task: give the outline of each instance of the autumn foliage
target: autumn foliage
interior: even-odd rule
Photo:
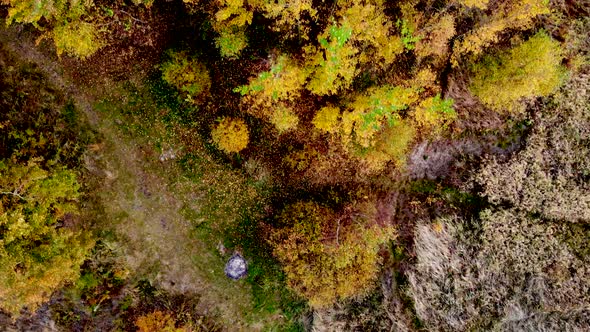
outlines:
[[[48,300],[53,291],[67,283],[76,280],[79,275],[79,268],[86,256],[91,242],[79,231],[59,226],[67,216],[76,213],[76,201],[79,195],[79,185],[73,172],[66,170],[48,171],[41,168],[34,160],[23,166],[7,161],[0,161],[0,229],[2,236],[0,247],[0,308],[16,315],[24,307],[33,311],[41,304]]]
[[[381,228],[377,226],[363,226],[372,220],[362,220],[361,213],[371,213],[369,205],[362,207],[363,211],[348,217],[340,216],[330,209],[313,202],[299,202],[287,207],[277,219],[284,227],[278,229],[271,235],[271,242],[275,248],[274,253],[283,265],[287,278],[288,285],[296,292],[307,299],[312,306],[321,307],[329,305],[338,299],[344,299],[365,294],[371,287],[376,278],[380,259],[378,253],[380,246],[393,238],[394,232],[392,228]]]
[[[165,86],[176,89],[173,106],[152,116],[174,113],[186,121],[165,123],[163,131],[183,144],[206,147],[207,152],[254,177],[252,193],[262,187],[265,196],[254,209],[256,225],[247,228],[270,248],[285,275],[287,286],[319,312],[337,303],[354,303],[381,291],[382,308],[392,322],[391,330],[419,330],[423,327],[443,331],[517,330],[567,330],[568,310],[577,313],[588,308],[586,258],[577,256],[584,244],[583,235],[566,238],[563,234],[585,234],[590,216],[587,83],[589,10],[584,1],[514,0],[364,0],[354,1],[270,0],[186,0],[174,7],[146,9],[146,16],[178,17],[181,22],[146,23],[150,28],[162,23],[166,45],[154,47],[164,60],[158,65],[150,64]],[[0,162],[1,180],[0,259],[3,284],[17,286],[0,290],[5,310],[15,312],[24,305],[34,308],[55,288],[74,279],[84,252],[83,236],[59,224],[74,211],[79,186],[72,170],[47,166],[43,161],[18,150],[12,158]],[[40,28],[40,39],[52,38],[58,53],[86,59],[106,45],[113,13],[106,1],[68,1],[3,0],[8,6],[7,24],[25,23]],[[171,314],[155,311],[136,320],[139,330],[177,331]],[[47,139],[35,130],[11,135],[9,139],[35,152]],[[404,229],[401,253],[385,249],[397,233],[392,224]],[[376,287],[384,260],[389,264],[389,286]],[[423,177],[436,184],[433,188],[414,188]],[[409,318],[402,329],[390,312]],[[152,1],[134,1],[134,5],[150,8]],[[540,317],[561,323],[542,325]],[[178,31],[191,31],[185,36],[168,36]],[[31,290],[34,283],[42,285],[42,293]],[[46,186],[56,186],[55,193],[47,193]]]
[[[222,118],[212,131],[212,138],[215,144],[222,150],[227,153],[238,152],[246,148],[249,140],[249,131],[245,122],[240,119]]]
[[[470,90],[481,99],[483,103],[495,109],[512,111],[517,108],[519,99],[540,96],[547,96],[555,91],[563,79],[565,71],[561,64],[562,55],[557,42],[553,40],[545,32],[539,32],[533,37],[503,54],[496,56],[489,55],[473,66],[474,75]]]
[[[139,332],[185,332],[190,330],[186,328],[176,328],[176,322],[169,313],[162,312],[157,310],[147,314],[138,317],[135,323],[137,327]]]
[[[161,65],[162,77],[164,81],[180,90],[184,99],[191,103],[197,103],[208,94],[211,84],[209,74],[204,65],[196,59],[191,57],[185,52],[169,52],[170,60]]]

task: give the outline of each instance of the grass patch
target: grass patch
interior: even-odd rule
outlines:
[[[274,191],[269,182],[250,179],[245,172],[218,162],[219,157],[212,155],[199,134],[198,122],[194,119],[196,108],[185,108],[170,87],[157,78],[151,77],[146,85],[134,85],[129,82],[115,86],[111,95],[99,102],[96,107],[107,119],[113,123],[125,140],[140,141],[160,154],[165,147],[172,147],[179,153],[175,162],[170,161],[163,166],[157,162],[145,165],[147,171],[156,174],[168,184],[168,188],[182,204],[177,213],[193,224],[191,237],[202,244],[207,253],[201,253],[190,256],[192,264],[200,270],[202,278],[214,288],[229,296],[223,301],[234,301],[241,311],[241,316],[252,326],[262,327],[266,330],[296,331],[301,330],[298,319],[307,306],[287,290],[281,269],[270,254],[271,250],[264,241],[259,221],[264,217],[264,206]],[[223,270],[225,262],[233,250],[241,251],[249,262],[249,275],[245,280],[234,282],[225,277]],[[216,247],[222,242],[229,250],[224,256]],[[121,215],[122,220],[130,216]]]

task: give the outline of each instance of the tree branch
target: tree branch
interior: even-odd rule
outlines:
[[[341,219],[339,218],[337,222],[338,224],[336,232],[336,243],[339,247],[339,237],[340,225]]]
[[[6,191],[0,191],[0,194],[8,195],[12,195],[18,197],[23,200],[28,200],[28,199],[24,197],[17,193],[16,188],[14,192]]]
[[[116,10],[120,13],[126,14],[127,15],[133,20],[137,22],[139,22],[145,24],[146,24],[146,22],[141,20],[134,17],[129,13],[123,10]]]

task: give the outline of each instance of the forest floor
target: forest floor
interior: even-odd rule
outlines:
[[[17,26],[0,30],[0,41],[23,61],[33,63],[57,89],[62,91],[71,100],[101,138],[100,143],[90,147],[86,157],[86,168],[102,180],[96,196],[102,208],[98,227],[115,233],[115,246],[125,260],[131,280],[148,279],[156,286],[169,292],[199,297],[201,315],[214,317],[228,330],[258,330],[281,321],[280,315],[268,311],[251,309],[253,303],[251,285],[245,281],[233,281],[224,276],[223,268],[227,255],[216,248],[220,240],[214,236],[200,236],[194,232],[195,224],[203,215],[215,210],[203,211],[200,202],[210,205],[211,195],[226,201],[214,203],[224,212],[214,212],[212,218],[235,217],[236,211],[231,202],[242,199],[239,195],[248,195],[245,203],[257,195],[246,187],[243,180],[235,171],[224,168],[192,148],[191,153],[200,162],[199,169],[208,174],[201,174],[202,184],[197,184],[186,177],[176,160],[189,151],[181,148],[179,129],[164,125],[153,119],[138,119],[136,124],[144,127],[132,131],[120,117],[134,97],[122,86],[130,84],[140,90],[146,78],[144,73],[130,73],[125,83],[106,76],[92,81],[78,82],[56,57],[36,46],[33,37]],[[141,107],[157,107],[144,101]]]

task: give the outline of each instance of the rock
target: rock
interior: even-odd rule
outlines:
[[[217,246],[217,249],[222,256],[226,254],[227,250],[223,244],[222,242],[219,242]]]
[[[225,267],[225,274],[230,278],[236,280],[240,279],[247,275],[247,263],[245,259],[238,253],[234,253],[227,263]]]
[[[176,153],[174,149],[172,148],[170,148],[163,151],[159,158],[160,161],[164,161],[177,158],[176,157]]]

